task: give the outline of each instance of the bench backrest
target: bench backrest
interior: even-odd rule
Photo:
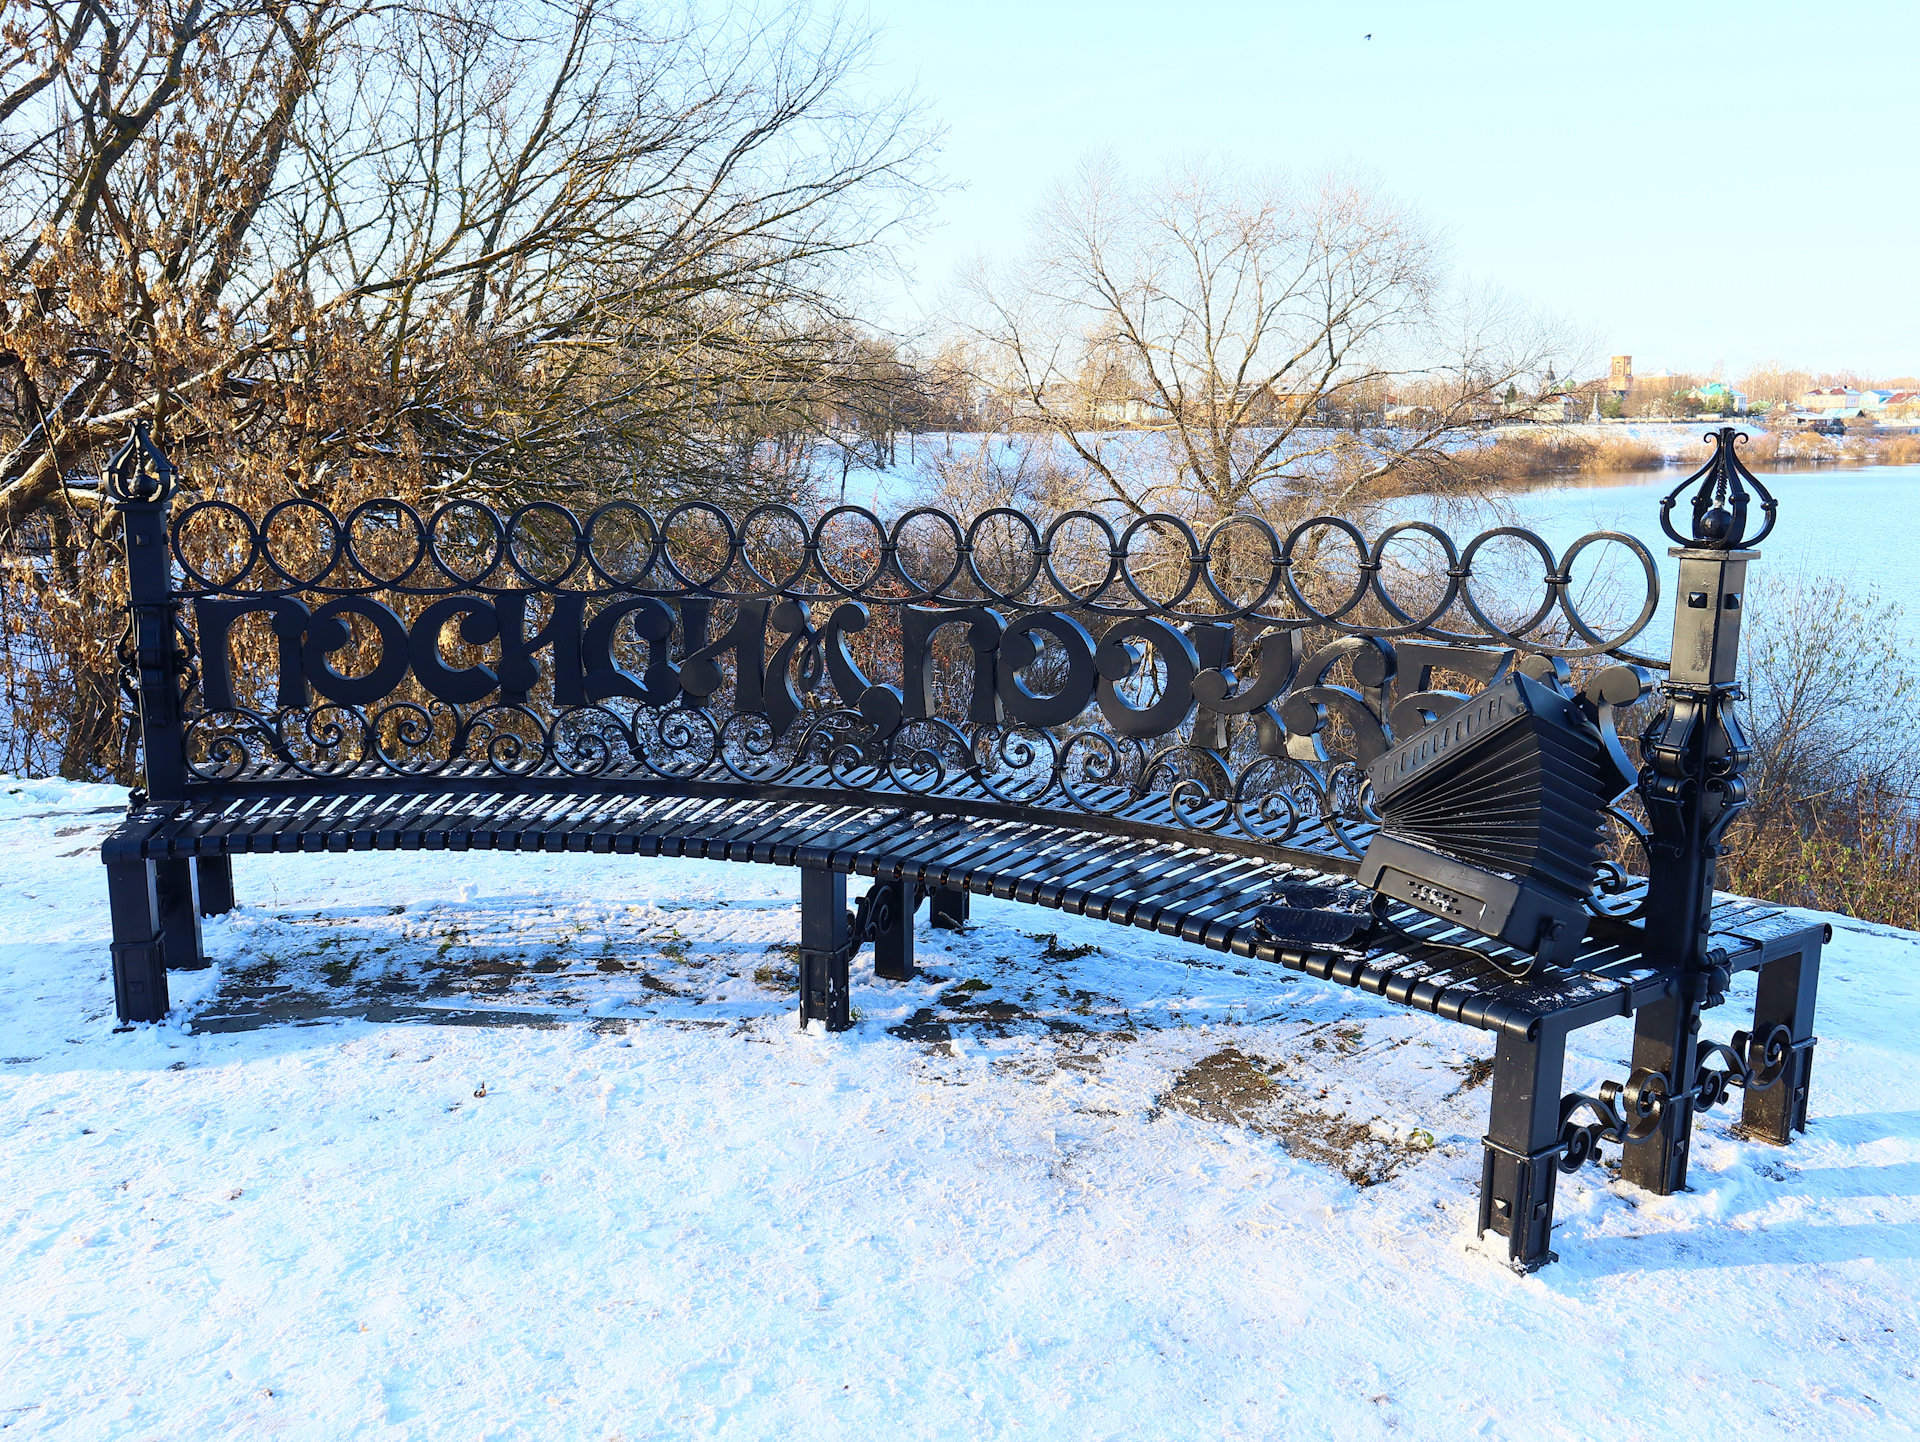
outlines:
[[[368,501],[344,516],[299,499],[254,516],[215,498],[174,505],[175,474],[142,432],[116,457],[108,485],[124,520],[132,621],[125,653],[152,800],[324,784],[474,784],[743,789],[766,795],[873,797],[875,804],[1058,816],[1068,822],[1190,836],[1219,847],[1311,855],[1326,869],[1351,870],[1375,824],[1364,769],[1399,738],[1433,723],[1511,669],[1564,689],[1581,682],[1600,722],[1642,690],[1620,667],[1668,668],[1686,685],[1730,683],[1733,652],[1679,611],[1672,662],[1631,649],[1656,613],[1661,584],[1652,553],[1624,533],[1594,532],[1558,553],[1533,532],[1501,526],[1460,544],[1433,523],[1401,522],[1370,537],[1341,517],[1311,517],[1282,532],[1256,516],[1233,516],[1202,533],[1170,514],[1121,518],[1078,510],[1043,523],[1004,507],[965,520],[925,507],[887,523],[867,509],[841,505],[812,520],[780,505],[737,516],[694,502],[658,517],[624,500],[580,514],[543,501],[506,512],[459,500],[426,512],[396,500]],[[1730,429],[1695,480],[1707,497],[1679,554],[1741,567],[1745,493]],[[1609,617],[1583,615],[1575,585],[1603,557],[1615,562]],[[1533,572],[1526,597],[1493,593],[1517,554]],[[1730,484],[1743,514],[1723,518]]]

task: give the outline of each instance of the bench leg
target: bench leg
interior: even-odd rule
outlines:
[[[1670,1097],[1656,1129],[1644,1140],[1626,1144],[1622,1150],[1621,1178],[1658,1195],[1671,1195],[1686,1189],[1694,1105],[1690,1091],[1696,1070],[1700,1010],[1696,1000],[1672,996],[1643,1008],[1635,1015],[1635,1033],[1631,1067],[1633,1075],[1647,1070],[1667,1077]]]
[[[1784,1145],[1790,1143],[1792,1131],[1805,1131],[1814,1036],[1813,1027],[1821,948],[1817,942],[1799,954],[1768,962],[1759,969],[1753,1035],[1763,1036],[1778,1024],[1788,1025],[1794,1049],[1785,1071],[1774,1087],[1744,1092],[1743,1115],[1732,1131],[1744,1137]]]
[[[876,880],[865,905],[873,926],[874,972],[877,978],[907,982],[915,977],[914,884],[910,882]]]
[[[1478,1234],[1491,1230],[1508,1238],[1509,1263],[1517,1272],[1528,1273],[1558,1258],[1550,1246],[1560,1147],[1560,1106],[1565,1046],[1565,1034],[1544,1026],[1535,1039],[1500,1033],[1497,1042],[1489,1127],[1485,1140]]]
[[[970,893],[965,890],[940,887],[932,889],[929,899],[929,923],[935,930],[961,930],[968,924],[970,917]]]
[[[846,906],[846,879],[843,873],[807,868],[802,871],[801,935],[799,953],[800,1026],[815,1020],[823,1021],[830,1032],[851,1028],[849,965],[853,947]]]
[[[193,862],[198,908],[200,916],[212,916],[224,914],[232,910],[235,904],[230,855],[197,857]]]
[[[211,964],[204,953],[196,902],[192,861],[182,859],[153,862],[160,921],[168,966],[180,970],[201,969]]]
[[[111,951],[117,1016],[122,1023],[162,1021],[169,1009],[164,947],[159,921],[159,906],[154,864],[137,859],[107,864],[110,914],[113,938]]]

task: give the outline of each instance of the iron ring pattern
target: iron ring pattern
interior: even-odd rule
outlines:
[[[694,501],[660,517],[628,500],[579,514],[547,501],[504,512],[464,499],[424,513],[398,500],[365,501],[343,517],[308,499],[282,503],[258,518],[215,498],[180,507],[169,530],[186,675],[183,740],[193,781],[217,786],[344,774],[628,777],[841,790],[886,804],[959,797],[1071,814],[1142,817],[1174,829],[1358,856],[1376,824],[1364,768],[1409,725],[1429,724],[1464,695],[1431,686],[1433,670],[1489,675],[1523,655],[1660,664],[1625,649],[1654,616],[1660,585],[1652,554],[1631,535],[1595,531],[1558,554],[1532,531],[1500,526],[1460,544],[1432,523],[1400,523],[1371,538],[1343,517],[1311,517],[1283,534],[1257,516],[1232,516],[1202,533],[1175,515],[1146,515],[1122,527],[1092,511],[1066,512],[1045,525],[1007,507],[968,518],[921,506],[889,523],[868,508],[843,504],[810,521],[793,507],[766,504],[740,516]],[[1631,624],[1611,629],[1580,613],[1568,576],[1575,559],[1606,546],[1626,552],[1645,593]],[[1539,589],[1504,625],[1476,561],[1499,550],[1540,568]],[[272,627],[278,682],[230,674],[231,629],[252,612]],[[935,704],[931,674],[971,660],[971,702],[950,684]],[[1616,868],[1596,878],[1594,909],[1613,911],[1629,879]],[[968,642],[937,663],[930,638],[951,626]],[[478,661],[451,665],[440,646],[454,628]],[[1424,568],[1396,558],[1413,543],[1444,563]]]
[[[1597,531],[1576,539],[1559,558],[1538,534],[1520,527],[1497,527],[1474,537],[1463,550],[1439,527],[1422,521],[1393,524],[1374,543],[1344,517],[1319,516],[1297,524],[1284,540],[1258,517],[1233,516],[1215,524],[1202,539],[1180,517],[1148,515],[1116,535],[1110,523],[1091,512],[1066,512],[1042,533],[1031,519],[1006,507],[984,512],[969,525],[934,507],[915,508],[890,527],[864,506],[839,505],[811,525],[793,508],[763,505],[748,516],[778,515],[804,536],[804,560],[780,581],[765,575],[751,555],[750,531],[711,503],[685,503],[661,522],[631,501],[613,501],[582,517],[552,502],[532,502],[503,516],[482,502],[455,499],[425,516],[402,500],[364,501],[343,522],[322,504],[304,499],[280,503],[258,522],[230,502],[205,498],[182,508],[170,526],[174,561],[187,581],[180,597],[283,594],[436,596],[521,590],[598,596],[699,594],[717,600],[780,598],[814,601],[1065,607],[1115,619],[1151,616],[1191,622],[1242,621],[1324,626],[1348,635],[1410,635],[1467,647],[1496,643],[1568,659],[1608,655],[1659,667],[1659,659],[1629,656],[1623,648],[1646,628],[1660,595],[1654,559],[1643,543],[1625,532]],[[1644,573],[1645,601],[1634,621],[1609,637],[1596,632],[1568,593],[1567,566],[1589,547],[1607,541],[1628,549]],[[1543,598],[1524,622],[1509,631],[1489,617],[1473,587],[1472,561],[1485,544],[1510,537],[1537,554],[1543,564]],[[1400,534],[1427,535],[1445,550],[1449,564],[1443,598],[1415,620],[1387,593],[1382,552]],[[1361,574],[1335,607],[1320,609],[1298,585],[1301,543],[1317,529],[1335,529],[1352,540]],[[1271,545],[1267,579],[1251,601],[1236,601],[1213,567],[1217,539],[1239,527],[1258,527]],[[1054,537],[1076,520],[1097,526],[1108,541],[1101,584],[1081,590],[1057,573]],[[1028,560],[1017,584],[999,584],[981,573],[979,530],[998,516],[1008,518],[1026,534]],[[281,515],[312,513],[326,558],[317,570],[298,575],[277,555],[271,532]],[[939,523],[960,558],[932,585],[908,573],[900,557],[917,549],[902,534],[922,519]],[[712,515],[727,555],[703,575],[689,574],[670,532],[694,514]],[[376,510],[387,511],[411,537],[406,564],[380,566],[353,533]],[[541,515],[559,515],[568,535],[544,576],[527,568],[519,553],[532,523]],[[832,568],[849,549],[830,530],[843,517],[856,517],[873,537],[865,574],[851,583]],[[615,571],[618,550],[635,542],[617,537],[597,546],[595,533],[610,517],[634,516],[645,560]],[[1177,530],[1187,544],[1178,558],[1135,553],[1134,541],[1157,524]],[[1151,597],[1140,567],[1173,564],[1188,576],[1170,602]],[[227,515],[244,534],[226,539],[200,535],[205,517]],[[1584,644],[1560,645],[1540,631],[1557,614]],[[1396,624],[1348,619],[1371,596]],[[1469,629],[1441,624],[1459,602]],[[225,557],[224,576],[207,574],[212,560]],[[1282,611],[1268,607],[1278,593],[1291,604]]]

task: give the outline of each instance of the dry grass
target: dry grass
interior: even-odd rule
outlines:
[[[1156,1102],[1156,1113],[1173,1110],[1222,1125],[1237,1126],[1276,1138],[1289,1153],[1338,1171],[1359,1188],[1379,1184],[1433,1148],[1433,1133],[1417,1128],[1396,1141],[1378,1133],[1369,1121],[1309,1102],[1300,1088],[1277,1085],[1274,1078],[1303,1070],[1285,1061],[1270,1063],[1229,1046],[1208,1056],[1182,1072]],[[1357,1027],[1336,1029],[1331,1049],[1324,1035],[1314,1037],[1313,1050],[1343,1055],[1360,1046],[1362,1035]],[[1325,1078],[1328,1058],[1316,1057],[1303,1069],[1317,1079]],[[1315,1101],[1327,1095],[1325,1085],[1314,1087]]]
[[[1920,929],[1920,665],[1906,636],[1903,606],[1829,576],[1772,577],[1756,598],[1742,646],[1745,699],[1738,709],[1753,750],[1744,772],[1751,801],[1728,830],[1715,882],[1721,889],[1758,899],[1840,913],[1887,925]],[[1622,724],[1622,739],[1637,762],[1644,707]],[[1643,870],[1644,859],[1622,833],[1612,858],[1633,871]]]
[[[1904,929],[1920,929],[1920,815],[1914,798],[1862,778],[1844,796],[1823,798],[1816,805],[1800,801],[1770,804],[1766,793],[1733,823],[1723,839],[1728,852],[1717,863],[1715,885],[1719,890],[1770,902],[1831,912]],[[1622,830],[1610,838],[1610,858],[1632,872],[1644,873],[1644,858]],[[1638,815],[1637,802],[1627,806]]]
[[[1665,449],[1630,437],[1610,437],[1593,445],[1590,452],[1582,462],[1581,469],[1591,471],[1625,471],[1662,469],[1671,463],[1671,457]]]
[[[1750,431],[1750,439],[1741,449],[1742,458],[1750,465],[1786,464],[1791,465],[1920,464],[1920,435],[1905,434],[1885,436],[1862,433],[1835,437],[1804,430]]]
[[[1539,431],[1498,433],[1482,445],[1450,457],[1459,479],[1470,486],[1497,489],[1562,475],[1586,472],[1628,472],[1698,465],[1710,454],[1707,445],[1688,445],[1676,456],[1662,446],[1624,435],[1596,439],[1578,432],[1544,429]],[[1756,423],[1744,428],[1749,438],[1740,450],[1747,465],[1789,465],[1920,464],[1920,435],[1878,436],[1864,433],[1833,437],[1802,430],[1766,430]]]
[[[1720,864],[1717,883],[1722,889],[1771,901],[1850,915],[1869,921],[1910,929],[1920,928],[1920,824],[1911,799],[1865,787],[1842,802],[1795,815],[1763,812],[1739,819],[1728,833],[1729,854]]]
[[[1541,433],[1499,434],[1487,444],[1454,456],[1454,462],[1467,482],[1484,486],[1512,485],[1549,476],[1578,472],[1656,470],[1672,463],[1666,449],[1626,436],[1595,439],[1569,432],[1550,430]]]
[[[1879,464],[1920,464],[1920,436],[1906,435],[1882,439],[1877,448],[1877,459]]]

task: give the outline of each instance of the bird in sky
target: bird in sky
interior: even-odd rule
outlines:
[[[1367,33],[1363,38],[1368,41],[1372,39],[1371,33]]]

